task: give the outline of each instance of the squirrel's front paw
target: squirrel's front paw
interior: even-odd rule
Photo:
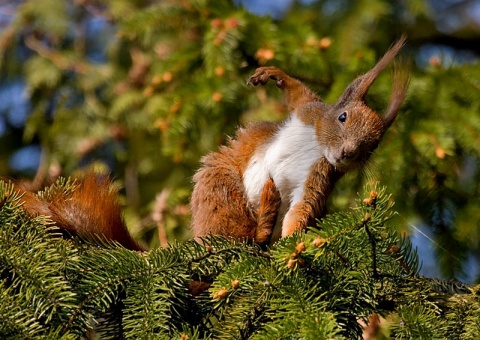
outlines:
[[[275,80],[277,87],[281,88],[281,89],[285,87],[287,79],[290,77],[275,66],[267,66],[258,68],[252,76],[247,80],[247,84],[252,84],[255,86],[259,84],[265,85],[269,79]]]
[[[282,237],[286,237],[291,235],[298,230],[303,230],[308,226],[306,225],[308,218],[308,212],[305,208],[305,205],[301,202],[296,204],[293,208],[288,211],[284,218],[282,225]]]
[[[286,237],[291,235],[297,231],[302,230],[304,230],[306,226],[300,221],[297,220],[297,221],[290,219],[288,221],[284,221],[282,225],[282,238]]]

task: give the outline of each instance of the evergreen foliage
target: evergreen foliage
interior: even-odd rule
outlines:
[[[358,320],[366,320],[373,312],[385,316],[387,323],[386,331],[393,339],[448,338],[476,339],[480,333],[480,311],[479,286],[470,286],[457,282],[440,281],[418,276],[418,256],[406,237],[401,239],[396,229],[392,198],[382,188],[372,187],[357,199],[356,207],[346,212],[329,215],[308,231],[281,239],[271,250],[218,237],[209,237],[198,243],[192,240],[142,253],[130,251],[114,244],[84,243],[77,239],[64,240],[46,216],[28,217],[22,208],[22,198],[14,192],[11,184],[0,180],[0,338],[11,339],[46,338],[51,339],[72,339],[95,334],[103,339],[131,338],[136,339],[328,339],[357,338],[363,333]],[[191,280],[200,280],[213,283],[209,289],[194,297],[188,289]],[[53,190],[75,190],[74,181],[59,180],[39,196]]]
[[[274,88],[249,89],[242,84],[256,66],[273,63],[313,87],[328,101],[333,101],[356,75],[368,69],[395,38],[406,30],[409,40],[408,53],[419,56],[412,70],[411,90],[403,110],[366,172],[355,174],[356,180],[342,180],[332,203],[335,207],[345,209],[356,192],[372,177],[394,188],[398,209],[406,218],[419,217],[435,229],[439,244],[449,252],[442,252],[444,265],[445,275],[452,277],[462,273],[461,259],[467,256],[466,249],[478,252],[479,172],[471,170],[479,161],[479,63],[450,64],[439,55],[426,60],[420,56],[428,42],[444,42],[456,48],[469,39],[467,33],[452,35],[448,40],[437,32],[428,2],[406,1],[398,4],[386,1],[345,1],[341,7],[334,1],[314,1],[309,6],[296,4],[278,20],[250,13],[232,1],[137,1],[75,2],[50,0],[18,2],[10,22],[2,31],[0,41],[2,87],[17,81],[26,87],[30,108],[26,124],[21,131],[24,142],[39,142],[42,150],[42,161],[36,180],[41,180],[58,165],[68,174],[81,165],[94,160],[107,164],[124,184],[129,225],[153,246],[157,245],[156,226],[164,227],[169,238],[187,238],[188,217],[186,206],[191,188],[190,179],[200,157],[224,141],[226,135],[232,135],[238,123],[261,119],[278,120],[287,114],[278,102],[279,94]],[[1,151],[0,170],[3,175],[11,171],[5,162],[21,144],[16,129],[0,137],[3,145],[13,146]],[[370,99],[381,107],[389,90],[389,77],[383,76],[371,91]],[[168,194],[160,223],[154,216],[160,192]]]
[[[188,239],[188,200],[191,190],[191,178],[201,157],[232,136],[238,125],[258,120],[282,120],[287,113],[281,103],[281,94],[272,86],[252,89],[243,84],[259,65],[275,65],[314,88],[327,102],[332,102],[357,75],[369,69],[395,39],[406,31],[409,45],[401,52],[412,59],[410,91],[397,119],[367,167],[340,181],[331,203],[334,210],[345,210],[360,189],[373,178],[392,188],[400,214],[411,223],[429,225],[433,231],[433,238],[444,250],[437,253],[445,278],[461,277],[465,270],[463,260],[473,253],[478,258],[480,214],[480,172],[477,167],[480,160],[480,108],[478,24],[468,20],[470,1],[458,1],[442,13],[442,2],[410,0],[399,2],[386,1],[324,0],[297,2],[276,17],[255,15],[243,8],[240,1],[225,0],[99,1],[9,1],[5,13],[9,13],[0,34],[0,90],[5,91],[15,84],[25,88],[27,121],[18,123],[21,107],[0,106],[0,174],[9,176],[13,171],[8,162],[26,145],[40,145],[41,161],[35,179],[38,184],[50,174],[70,174],[79,167],[92,162],[109,168],[125,190],[126,216],[130,229],[152,247],[165,244],[167,239]],[[387,101],[391,79],[386,71],[369,92],[368,100],[381,110]],[[20,98],[19,92],[8,96],[4,98]]]

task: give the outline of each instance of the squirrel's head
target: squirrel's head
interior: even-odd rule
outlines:
[[[318,140],[324,149],[326,160],[340,170],[346,171],[366,162],[379,143],[383,135],[395,119],[400,106],[405,98],[409,80],[409,76],[406,68],[396,64],[394,68],[392,94],[387,109],[383,115],[378,114],[366,104],[365,96],[372,83],[393,59],[405,42],[404,36],[393,45],[373,68],[363,75],[358,77],[349,85],[336,103],[331,105],[320,102],[314,102],[307,104],[298,110],[300,115],[309,116],[315,127]]]

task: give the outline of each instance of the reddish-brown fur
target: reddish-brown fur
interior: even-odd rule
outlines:
[[[208,155],[202,158],[203,167],[194,175],[193,179],[196,184],[192,194],[191,203],[193,232],[196,237],[206,236],[210,234],[218,234],[242,240],[254,241],[260,244],[265,243],[268,239],[275,223],[280,200],[279,195],[272,180],[267,181],[263,187],[261,203],[259,208],[256,212],[248,202],[244,192],[242,180],[244,171],[253,151],[272,137],[279,127],[275,124],[263,122],[251,125],[247,130],[240,129],[235,140],[231,140],[231,147],[221,147],[219,151]]]
[[[114,240],[130,250],[144,250],[141,246],[133,240],[122,218],[121,206],[118,202],[118,191],[112,188],[110,180],[106,177],[90,172],[83,177],[76,180],[77,187],[71,192],[58,191],[46,199],[42,199],[35,193],[27,190],[21,185],[16,186],[15,190],[22,193],[23,208],[32,216],[44,215],[49,217],[58,227],[72,235],[76,235],[82,238],[97,240]]]
[[[286,104],[289,110],[295,110],[307,104],[314,102],[321,102],[320,97],[298,80],[287,75],[281,70],[273,66],[260,67],[247,81],[255,86],[259,84],[265,85],[269,79],[275,80],[277,87],[283,90],[285,98]]]
[[[392,60],[404,44],[405,38],[401,37],[370,71],[354,80],[346,89],[335,105],[324,104],[316,94],[299,81],[287,75],[276,67],[261,67],[249,78],[248,83],[265,85],[269,79],[275,80],[278,87],[284,91],[287,106],[304,124],[314,126],[319,145],[326,149],[330,148],[329,155],[331,162],[322,157],[313,165],[305,183],[302,200],[290,208],[284,219],[281,233],[282,237],[288,235],[299,229],[303,229],[325,214],[326,202],[336,183],[346,171],[365,163],[380,141],[385,132],[395,119],[398,110],[405,97],[408,84],[408,73],[403,69],[397,69],[393,79],[393,89],[389,105],[384,116],[377,115],[365,102],[364,98],[371,84]],[[261,207],[257,212],[249,205],[243,185],[243,175],[253,154],[270,141],[281,125],[264,123],[240,131],[229,147],[221,147],[220,151],[212,153],[202,159],[203,165],[194,177],[195,186],[192,196],[193,233],[197,236],[202,236],[212,233],[262,242],[268,239],[272,231],[268,231],[268,226],[274,227],[276,218],[267,218],[268,223],[263,223],[260,231],[257,223],[261,220]],[[271,204],[262,195],[262,205],[272,208],[280,206],[276,196]],[[340,124],[337,119],[342,112],[348,113],[349,119]],[[270,179],[263,188],[263,193],[275,185]]]
[[[338,170],[328,162],[325,158],[322,158],[314,164],[307,180],[304,200],[291,208],[291,213],[287,215],[288,220],[283,222],[287,227],[283,234],[289,235],[293,234],[296,230],[301,230],[316,223],[315,219],[323,217],[326,213],[326,207],[327,201],[334,188],[335,185],[344,174],[344,172]]]
[[[364,162],[376,147],[385,131],[394,121],[399,107],[405,97],[409,75],[405,72],[397,72],[394,76],[392,96],[385,115],[380,117],[364,103],[364,97],[369,87],[378,75],[392,60],[404,43],[403,37],[388,51],[372,70],[354,80],[335,105],[324,104],[318,96],[299,81],[290,77],[275,67],[261,67],[248,81],[255,85],[264,84],[270,79],[276,80],[276,85],[284,91],[288,107],[306,124],[314,126],[319,144],[335,148],[342,147],[341,154],[349,162],[333,164],[324,158],[318,159],[311,168],[305,183],[302,200],[290,208],[283,224],[282,237],[313,223],[315,219],[324,215],[326,202],[336,183],[347,170]],[[200,237],[210,234],[219,234],[234,238],[263,243],[268,241],[276,222],[281,198],[273,180],[269,177],[263,185],[259,205],[256,210],[250,205],[243,188],[243,175],[254,152],[269,142],[282,125],[264,122],[251,125],[247,128],[239,130],[236,139],[231,140],[229,147],[224,146],[218,151],[205,156],[202,160],[203,165],[194,177],[195,186],[192,195],[192,227],[195,236]],[[69,194],[59,192],[48,199],[42,199],[31,191],[17,186],[16,190],[23,192],[24,209],[31,215],[47,215],[61,228],[74,235],[86,238],[101,237],[118,242],[127,248],[137,250],[142,249],[131,237],[122,219],[121,208],[117,201],[117,191],[112,190],[109,179],[90,173],[77,182],[78,188]],[[332,123],[343,110],[348,111],[351,117],[344,125],[348,134]]]

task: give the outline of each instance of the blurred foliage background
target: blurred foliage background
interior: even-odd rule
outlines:
[[[255,88],[244,85],[257,66],[274,64],[314,88],[327,102],[332,102],[356,76],[368,70],[396,38],[406,32],[409,42],[401,55],[411,60],[412,78],[408,96],[397,119],[367,167],[345,177],[339,184],[331,200],[331,210],[347,209],[366,181],[380,181],[393,195],[402,232],[418,235],[419,252],[434,253],[442,276],[479,282],[480,276],[474,272],[480,260],[480,36],[480,1],[372,0],[245,1],[209,0],[111,0],[70,0],[18,1],[0,1],[0,174],[30,179],[33,186],[92,165],[112,175],[121,187],[126,219],[133,234],[151,247],[190,238],[188,200],[192,189],[191,178],[202,156],[227,141],[239,125],[258,120],[282,120],[288,113],[283,105],[280,92],[273,85]],[[369,91],[369,103],[381,112],[387,102],[390,89],[390,75],[386,71]]]

